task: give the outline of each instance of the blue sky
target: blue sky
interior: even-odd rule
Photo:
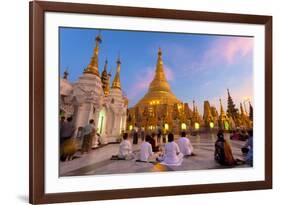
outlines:
[[[166,75],[174,93],[179,99],[190,104],[194,100],[202,113],[204,100],[209,100],[212,105],[218,107],[219,98],[222,98],[226,110],[227,87],[229,89],[237,106],[248,98],[252,101],[253,91],[253,37],[247,37],[191,34],[168,33],[158,32],[124,31],[118,30],[101,30],[102,40],[99,57],[99,70],[102,71],[106,57],[108,60],[108,69],[114,76],[116,68],[116,60],[119,52],[121,59],[121,80],[122,88],[129,99],[129,107],[133,106],[147,91],[149,84],[153,77],[156,64],[158,47],[161,47],[163,54],[162,54]],[[60,28],[60,74],[62,75],[65,69],[68,68],[70,81],[75,82],[81,74],[90,61],[95,43],[95,38],[99,31],[95,29]]]

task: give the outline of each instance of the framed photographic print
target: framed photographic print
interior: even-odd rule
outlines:
[[[270,189],[272,185],[272,16],[267,16],[161,9],[34,1],[30,5],[30,203],[49,203],[159,196],[264,189]]]

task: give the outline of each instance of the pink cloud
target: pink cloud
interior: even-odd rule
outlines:
[[[165,71],[166,79],[169,81],[173,81],[174,79],[174,75],[173,71],[170,67],[166,66],[164,66],[164,71],[165,69],[164,73]]]
[[[131,99],[137,96],[139,93],[140,92],[147,90],[151,81],[153,80],[154,74],[154,68],[150,67],[147,68],[142,70],[138,76],[137,76],[135,81],[133,85],[131,86],[129,92],[128,90],[128,95],[129,99]]]
[[[215,41],[211,48],[205,52],[203,59],[203,62],[208,63],[225,62],[229,64],[235,63],[236,60],[240,57],[244,57],[251,53],[253,48],[253,38],[235,37],[234,38],[226,39],[222,39]]]

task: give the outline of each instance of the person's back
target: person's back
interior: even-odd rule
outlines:
[[[193,148],[190,141],[186,136],[186,134],[187,133],[183,132],[182,131],[181,136],[178,141],[178,145],[181,153],[184,155],[192,155],[193,149]]]
[[[168,143],[165,146],[165,155],[164,159],[165,163],[169,164],[173,164],[178,163],[179,159],[178,154],[179,156],[180,152],[178,145],[173,141]]]
[[[148,161],[148,158],[153,155],[152,147],[150,143],[146,141],[143,141],[140,146],[140,160],[143,161]]]
[[[132,153],[132,147],[130,141],[126,139],[125,139],[120,143],[119,148],[119,156],[122,157],[126,157]]]
[[[180,152],[184,155],[191,155],[192,151],[189,145],[190,143],[189,139],[185,138],[187,137],[182,137],[178,140],[178,144]]]

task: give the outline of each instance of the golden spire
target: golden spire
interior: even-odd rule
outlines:
[[[104,93],[106,97],[109,93],[110,87],[110,77],[107,72],[107,67],[108,63],[107,59],[106,59],[103,72],[102,73],[101,77],[102,85],[104,92]]]
[[[112,83],[112,88],[116,88],[121,89],[120,74],[121,65],[120,56],[118,56],[117,60],[116,64],[117,62],[117,66],[116,73],[114,79]]]
[[[137,106],[146,106],[152,104],[156,102],[159,102],[159,104],[165,104],[172,105],[180,103],[180,102],[172,92],[170,88],[170,86],[166,78],[164,70],[164,65],[162,59],[162,52],[160,48],[159,48],[158,52],[158,56],[156,66],[155,73],[154,77],[149,86],[149,90],[148,91],[145,95],[137,104]]]
[[[149,91],[161,90],[162,91],[170,92],[170,87],[166,79],[162,58],[162,53],[161,48],[159,48],[158,53],[157,65],[156,66],[155,74],[154,78],[149,87]]]
[[[99,31],[99,34],[96,36],[95,41],[96,42],[93,55],[89,64],[85,70],[84,69],[84,73],[88,73],[93,74],[99,76],[98,65],[98,58],[99,50],[99,46],[102,41],[101,36]]]
[[[193,112],[194,114],[196,110],[195,105],[195,100],[193,100]]]
[[[240,105],[240,109],[241,115],[245,115],[245,113],[241,102]]]
[[[221,99],[219,99],[220,103],[220,114],[223,115],[225,114],[224,111],[222,104]]]

